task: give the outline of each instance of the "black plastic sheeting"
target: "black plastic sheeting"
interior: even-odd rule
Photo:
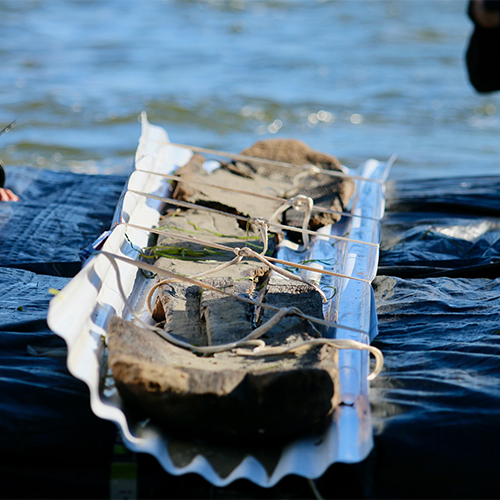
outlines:
[[[496,277],[500,275],[500,177],[479,177],[473,178],[417,180],[409,182],[389,183],[387,191],[388,200],[386,217],[384,218],[381,251],[378,273],[405,277],[446,275],[460,277]]]
[[[124,176],[82,175],[29,168],[7,168],[6,186],[20,196],[21,202],[0,203],[0,494],[0,498],[41,497],[79,498],[104,497],[109,496],[109,468],[115,437],[114,425],[96,418],[90,409],[88,388],[68,373],[66,366],[66,343],[49,330],[46,319],[52,289],[59,290],[81,269],[80,250],[89,245],[109,226],[126,179]]]
[[[500,296],[500,217],[500,177],[486,177],[401,182],[388,185],[387,215],[383,223],[383,240],[381,248],[379,275],[374,282],[379,320],[379,335],[373,343],[385,353],[384,373],[372,383],[371,399],[376,447],[370,461],[371,473],[364,477],[371,496],[378,498],[497,498],[500,492],[496,478],[499,459],[497,446],[500,441]]]
[[[76,498],[107,497],[109,490],[109,466],[114,438],[113,425],[94,416],[89,406],[89,391],[85,385],[70,375],[66,368],[66,343],[50,331],[46,322],[47,309],[51,298],[50,289],[61,289],[70,278],[41,275],[19,269],[0,268],[0,483],[0,498],[20,498],[58,497]]]
[[[31,168],[17,167],[8,169],[6,186],[18,195],[22,201],[15,203],[0,203],[0,266],[22,268],[39,273],[64,276],[74,276],[81,266],[80,250],[94,241],[97,236],[107,229],[126,180],[125,176],[83,175],[66,172],[58,172]]]
[[[373,496],[380,498],[499,498],[498,476],[500,424],[500,280],[451,278],[404,279],[378,276],[374,283],[376,293],[380,333],[374,343],[385,355],[385,368],[383,374],[372,382],[370,396],[376,443],[371,486]]]
[[[379,275],[374,282],[379,318],[379,334],[374,343],[385,353],[385,371],[370,385],[375,448],[365,461],[355,465],[335,464],[315,483],[324,498],[497,498],[499,491],[497,475],[500,435],[500,284],[496,267],[500,260],[499,232],[500,203],[494,190],[500,187],[500,177],[432,180],[389,184],[387,215],[384,221]],[[116,203],[125,179],[66,174],[56,174],[66,187],[59,187],[66,196],[53,197],[46,221],[42,211],[24,210],[12,203],[0,205],[0,215],[18,212],[6,222],[1,218],[0,284],[0,498],[108,498],[116,431],[115,426],[96,417],[91,413],[87,388],[66,371],[64,342],[49,331],[45,320],[52,287],[59,290],[70,278],[59,276],[62,264],[77,263],[80,250],[110,225],[114,207],[91,194],[98,180],[103,193],[108,185]],[[245,481],[238,481],[225,488],[215,488],[196,475],[171,477],[148,454],[130,457],[138,467],[138,498],[315,498],[304,478],[288,477],[268,491]],[[44,206],[42,200],[53,188],[54,173],[26,169],[26,191],[10,185],[23,196],[25,207]],[[29,246],[14,230],[13,219],[40,230],[37,243]],[[74,236],[69,239],[52,237],[58,224]],[[80,205],[77,222],[71,223],[73,202]],[[21,268],[27,264],[38,266],[50,262],[53,266],[39,266],[37,273]],[[3,241],[10,245],[7,253],[3,248]]]

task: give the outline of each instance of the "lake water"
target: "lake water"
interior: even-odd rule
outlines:
[[[137,115],[146,110],[150,122],[165,127],[172,141],[236,152],[265,137],[295,137],[308,143],[312,147],[337,156],[350,168],[369,157],[385,160],[395,152],[398,156],[391,178],[434,177],[462,175],[500,174],[500,94],[478,95],[468,83],[463,57],[472,27],[466,15],[466,0],[402,0],[396,1],[328,0],[107,0],[85,1],[49,0],[0,0],[0,28],[2,35],[0,50],[0,127],[17,118],[16,128],[0,138],[0,155],[7,167],[21,165],[95,173],[129,171],[140,133]]]

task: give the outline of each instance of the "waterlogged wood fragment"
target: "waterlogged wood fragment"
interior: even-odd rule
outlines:
[[[207,345],[206,333],[200,320],[200,304],[201,288],[194,285],[189,285],[182,283],[171,283],[162,286],[159,291],[158,298],[164,312],[164,330],[171,333],[188,342],[197,345]]]
[[[108,324],[109,364],[121,396],[135,413],[152,419],[159,425],[176,434],[217,441],[285,441],[326,423],[339,402],[338,351],[330,345],[316,345],[299,353],[258,357],[249,349],[228,350],[203,357],[193,352],[194,346],[216,346],[238,341],[271,319],[276,312],[191,284],[169,281],[157,290],[153,317],[163,323],[165,332],[192,345],[193,349],[174,346],[156,333],[115,317]],[[257,227],[224,215],[205,211],[201,208],[171,211],[159,224],[168,233],[158,237],[156,265],[182,276],[196,277],[236,258],[236,253],[226,250],[215,250],[208,245],[188,240],[190,236],[234,249],[247,246],[259,252],[263,249]],[[196,154],[186,167],[177,172],[184,178],[207,179],[212,183],[262,193],[305,194],[326,207],[343,210],[355,186],[350,180],[334,178],[323,174],[304,176],[304,182],[294,182],[300,169],[271,166],[259,162],[230,164],[207,175],[202,168],[202,157]],[[322,297],[310,285],[290,280],[269,272],[260,261],[246,258],[236,264],[200,278],[206,283],[233,294],[256,299],[277,309],[296,308],[306,315],[323,319]],[[177,198],[231,213],[268,218],[280,206],[280,202],[222,191],[216,188],[178,182],[174,193]],[[314,151],[298,141],[261,141],[243,153],[301,165],[310,164],[323,169],[340,170],[340,165],[335,158]],[[322,329],[297,315],[286,315],[260,337],[267,346],[294,347],[321,334]],[[314,228],[339,220],[336,215],[315,213],[309,227]],[[302,226],[303,213],[287,210],[282,221]],[[268,251],[273,252],[275,240],[270,234]]]
[[[336,351],[329,346],[311,349],[305,356],[282,356],[278,359],[263,359],[238,356],[233,353],[221,353],[212,357],[201,357],[166,342],[158,335],[116,317],[108,325],[109,363],[119,392],[129,408],[139,417],[147,417],[176,434],[212,440],[225,440],[235,442],[273,441],[278,442],[292,438],[325,423],[337,403]]]
[[[208,290],[204,290],[201,296],[200,307],[200,317],[205,321],[205,325],[208,345],[219,345],[237,341],[249,334],[253,330],[249,315],[249,305],[235,298],[231,297],[223,296],[219,293]],[[234,281],[230,278],[215,278],[217,279],[207,280],[212,286],[230,293],[236,294],[241,293],[248,296],[248,292],[249,286],[239,283],[236,287]]]

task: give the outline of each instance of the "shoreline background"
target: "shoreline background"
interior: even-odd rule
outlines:
[[[473,25],[466,15],[466,0],[116,0],[84,1],[56,0],[4,0],[0,2],[0,28],[4,37],[0,53],[0,127],[18,119],[15,129],[0,138],[0,155],[8,170],[16,165],[91,173],[127,173],[131,167],[141,128],[136,118],[144,109],[151,123],[165,127],[172,141],[237,152],[262,138],[291,137],[304,141],[312,147],[336,156],[349,168],[370,157],[386,160],[395,152],[399,157],[391,173],[391,179],[497,174],[500,161],[500,95],[478,95],[468,81],[463,57]]]

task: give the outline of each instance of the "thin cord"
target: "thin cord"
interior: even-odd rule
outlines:
[[[168,141],[151,139],[147,142],[151,142],[168,145],[185,149],[189,149],[196,152],[206,153],[248,162],[262,163],[276,166],[299,169],[308,171],[310,169],[310,165],[304,165],[302,166],[285,162],[249,156],[240,154],[232,153],[194,146],[176,143],[172,143]],[[318,169],[319,173],[335,177],[353,179],[371,182],[381,184],[385,181],[362,176],[347,174],[346,173],[334,170]]]
[[[158,176],[174,181],[182,183],[188,183],[197,184],[218,189],[224,191],[237,193],[269,200],[272,201],[283,202],[284,198],[262,193],[257,193],[215,184],[202,181],[198,181],[190,178],[186,178],[175,175],[160,173],[140,168],[136,168],[135,171]],[[353,218],[358,218],[376,221],[379,222],[379,219],[371,217],[354,214],[347,212],[328,209],[318,206],[313,206],[312,211],[333,214],[337,214],[343,216]]]
[[[221,215],[245,222],[251,222],[251,218],[230,213],[196,204],[155,195],[135,190],[128,190],[128,192],[149,198],[164,202],[164,203],[189,209],[202,210],[220,215]],[[330,234],[320,234],[322,236],[333,239],[367,245],[370,246],[379,247],[379,243],[368,242],[349,238]],[[295,232],[306,233],[310,235],[317,236],[318,232],[312,231],[272,222],[269,222],[270,225],[276,228]]]
[[[206,283],[187,277],[179,275],[158,267],[104,251],[100,251],[93,255],[103,255],[108,258],[116,274],[118,289],[127,308],[134,318],[144,327],[156,333],[169,342],[180,347],[186,348],[192,351],[206,354],[225,351],[246,346],[257,346],[254,350],[244,354],[254,356],[282,355],[309,348],[316,345],[327,344],[337,349],[347,349],[366,350],[375,356],[375,367],[373,371],[366,379],[372,380],[379,374],[383,367],[383,356],[380,350],[370,345],[357,341],[346,339],[338,339],[318,338],[305,341],[294,346],[282,348],[266,346],[264,342],[258,338],[280,321],[285,316],[293,314],[312,322],[367,334],[363,331],[306,315],[296,308],[277,308],[261,302],[224,291]],[[122,285],[120,270],[115,260],[119,260],[145,270],[164,274],[179,281],[193,284],[240,300],[255,305],[275,311],[276,313],[272,318],[239,341],[215,346],[196,346],[180,340],[172,336],[166,331],[148,324],[137,316],[128,300]]]
[[[312,479],[308,478],[307,477],[307,481],[314,495],[317,500],[325,500],[323,496],[320,493],[315,483]]]

